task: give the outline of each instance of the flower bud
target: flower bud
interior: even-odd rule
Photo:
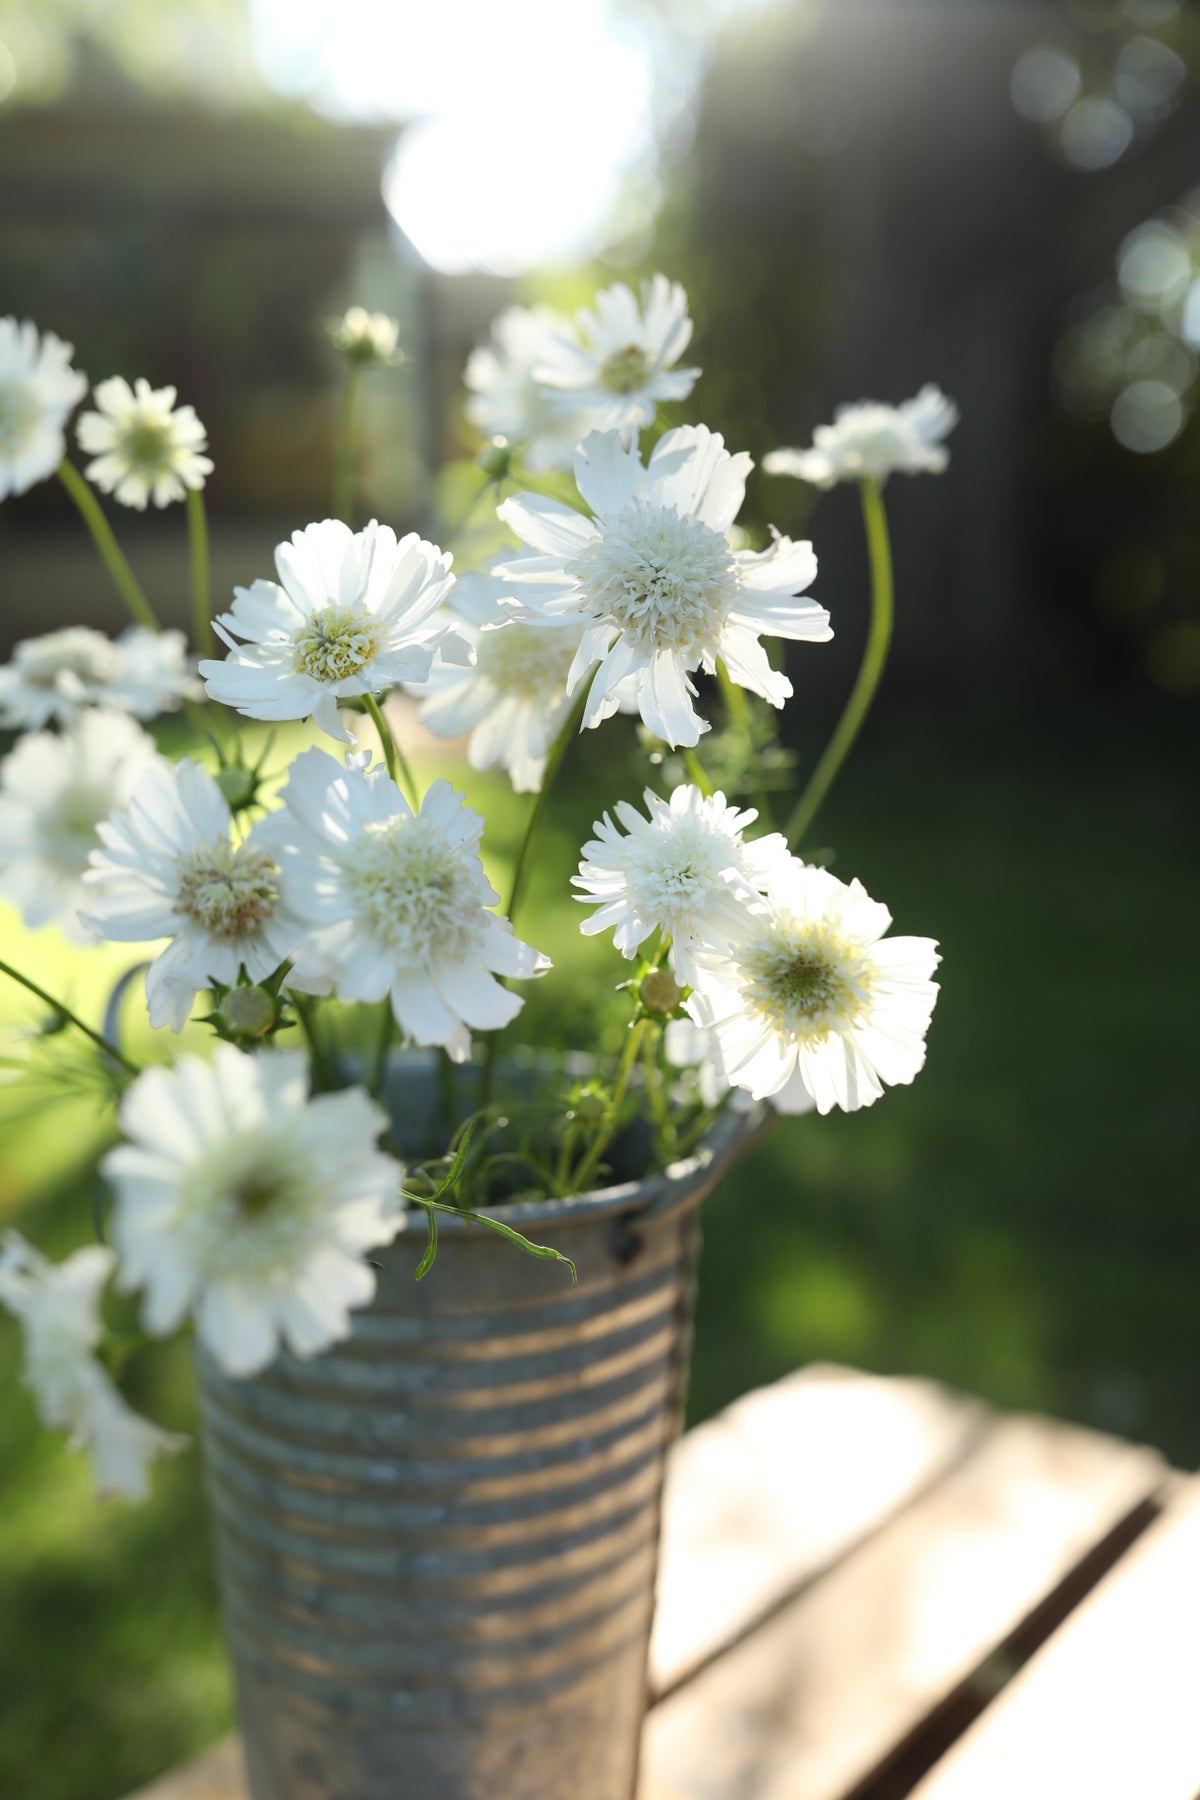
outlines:
[[[395,366],[404,359],[397,352],[399,322],[383,313],[370,313],[362,306],[353,306],[339,319],[330,321],[327,326],[328,335],[335,348],[351,362],[377,366]]]
[[[256,798],[258,783],[256,772],[240,763],[224,764],[216,773],[215,778],[217,785],[233,812],[237,812],[251,805]]]
[[[259,985],[234,987],[221,1002],[220,1015],[222,1023],[231,1037],[259,1039],[267,1035],[278,1022],[279,1004],[277,998]]]
[[[505,479],[509,472],[513,457],[512,447],[506,438],[498,435],[494,437],[477,458],[477,465],[492,481],[499,482]]]
[[[642,1006],[650,1013],[661,1016],[670,1015],[676,1011],[684,997],[686,990],[681,987],[669,970],[656,968],[650,970],[642,980],[638,991]]]

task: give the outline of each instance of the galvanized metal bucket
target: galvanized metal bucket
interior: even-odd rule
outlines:
[[[700,1203],[755,1128],[732,1112],[720,1119],[697,1156],[666,1174],[565,1201],[497,1209],[508,1222],[572,1257],[579,1286],[560,1264],[528,1258],[490,1232],[444,1218],[436,1267],[419,1284],[412,1278],[425,1244],[420,1228],[381,1253],[378,1293],[346,1342],[307,1362],[285,1354],[261,1377],[234,1381],[201,1354],[199,1379],[223,1601],[253,1800],[631,1800],[636,1786],[665,1454],[678,1429],[689,1357]]]

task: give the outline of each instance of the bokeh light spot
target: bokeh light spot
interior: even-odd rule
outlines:
[[[1081,73],[1077,60],[1066,51],[1047,45],[1037,45],[1023,52],[1014,66],[1010,81],[1010,93],[1014,107],[1021,116],[1034,123],[1049,123],[1061,117],[1078,97],[1081,86]]]
[[[1124,44],[1117,56],[1114,73],[1114,92],[1117,102],[1139,122],[1153,124],[1166,117],[1186,77],[1187,69],[1181,57],[1167,45],[1153,38],[1139,35]]]
[[[1090,95],[1076,101],[1067,113],[1061,128],[1061,147],[1066,160],[1081,171],[1093,172],[1109,167],[1119,160],[1129,146],[1134,134],[1133,122],[1126,111],[1114,101],[1102,95]]]
[[[1124,447],[1136,453],[1147,454],[1163,449],[1178,436],[1184,421],[1184,411],[1179,395],[1172,386],[1158,379],[1141,379],[1131,383],[1115,398],[1110,416],[1113,434]]]
[[[1182,298],[1192,278],[1192,259],[1185,241],[1178,231],[1161,220],[1152,220],[1137,228],[1125,238],[1118,253],[1118,279],[1123,292],[1130,302],[1147,310],[1160,312]]]

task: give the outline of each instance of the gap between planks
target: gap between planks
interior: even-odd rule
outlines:
[[[986,1434],[946,1476],[815,1584],[656,1709],[647,1722],[640,1800],[843,1800],[885,1763],[1049,1597],[1104,1539],[1160,1489],[1165,1471],[1156,1453],[1040,1417],[994,1417]]]
[[[1164,1511],[912,1793],[913,1800],[1059,1800],[1067,1794],[1086,1794],[1089,1800],[1195,1800],[1200,1781],[1200,1478],[1174,1484]]]

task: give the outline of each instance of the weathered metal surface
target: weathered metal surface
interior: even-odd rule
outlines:
[[[307,1362],[284,1354],[261,1378],[234,1381],[201,1356],[201,1393],[223,1598],[254,1800],[628,1800],[635,1791],[665,1453],[678,1428],[686,1374],[698,1239],[696,1208],[749,1131],[744,1120],[722,1119],[701,1157],[666,1176],[535,1209],[511,1208],[503,1215],[569,1255],[579,1268],[576,1289],[561,1265],[528,1259],[490,1233],[445,1220],[435,1269],[419,1284],[412,1279],[425,1234],[414,1230],[380,1255],[379,1295],[346,1342]]]

